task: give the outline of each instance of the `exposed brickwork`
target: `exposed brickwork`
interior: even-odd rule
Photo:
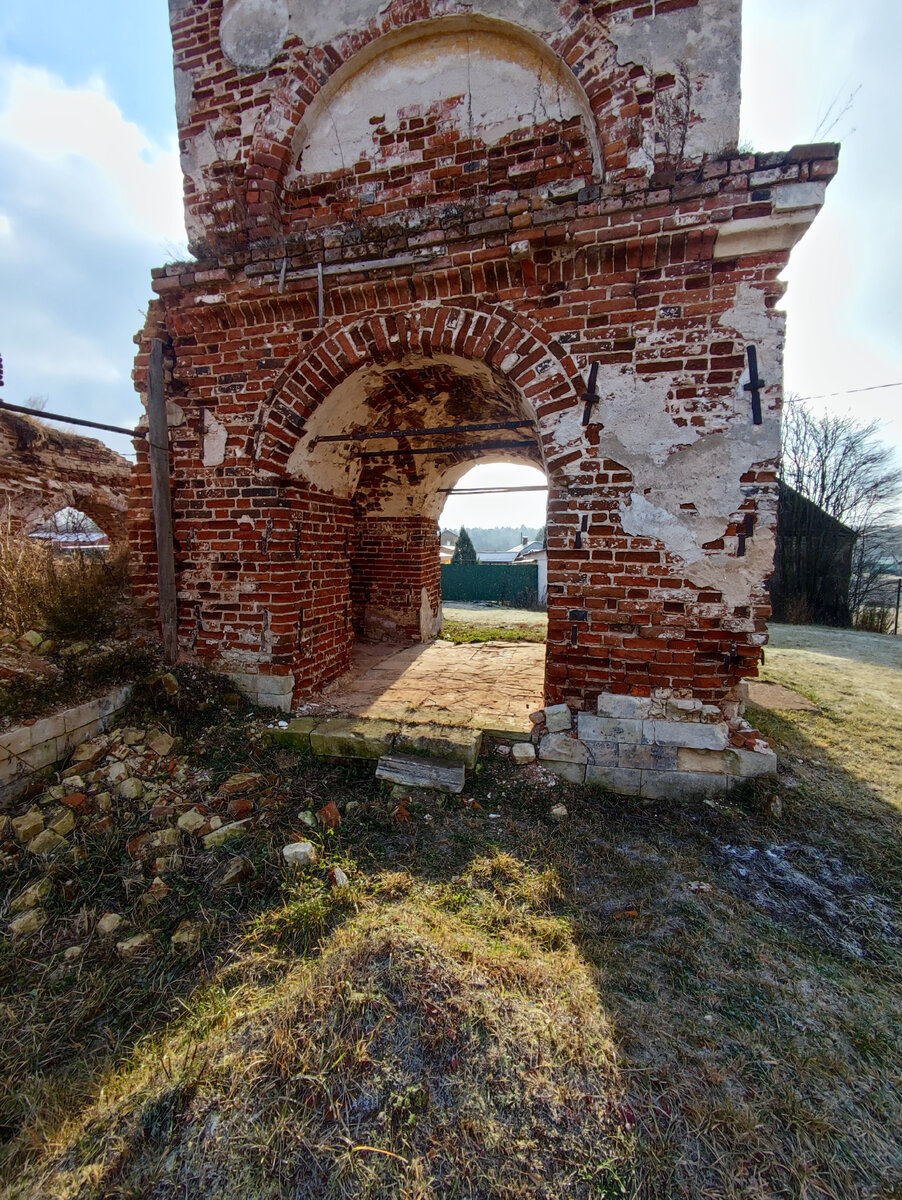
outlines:
[[[581,116],[541,120],[491,139],[474,129],[451,141],[461,102],[373,113],[374,155],[327,173],[303,175],[304,136],[319,94],[397,31],[456,10],[444,1],[397,4],[326,45],[306,46],[290,34],[267,69],[240,71],[226,59],[218,41],[220,5],[188,1],[172,18],[177,68],[191,76],[191,102],[181,110],[182,142],[193,151],[185,195],[200,260],[154,271],[155,301],[139,352],[135,380],[143,391],[150,337],[163,337],[169,348],[169,391],[186,418],[171,429],[182,645],[235,671],[293,676],[296,697],[344,670],[355,631],[428,638],[441,611],[436,529],[441,495],[474,459],[514,459],[543,465],[550,480],[547,699],[592,712],[600,694],[691,696],[718,705],[742,747],[757,736],[737,723],[742,680],[755,673],[764,640],[775,518],[782,334],[780,271],[836,166],[836,146],[813,146],[778,155],[709,154],[681,162],[664,136],[680,80],[623,58],[608,39],[612,17],[647,23],[696,8],[695,1],[560,5],[560,27],[542,42],[586,97]],[[528,420],[523,430],[353,444],[329,442],[336,433]],[[154,564],[146,462],[139,446],[133,525],[139,588],[152,597]],[[757,344],[765,377],[763,427],[753,427],[744,374],[748,344]],[[583,395],[591,364],[598,364],[599,401],[583,428]],[[195,150],[204,129],[220,140],[221,160],[200,162]],[[324,264],[320,313],[316,267]]]
[[[99,525],[113,542],[123,542],[126,537],[126,511],[129,493],[131,464],[97,440],[63,432],[16,414],[4,412],[0,414],[0,523],[14,532],[29,533],[61,509],[70,506],[82,511]]]

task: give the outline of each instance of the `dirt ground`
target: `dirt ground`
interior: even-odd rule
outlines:
[[[513,627],[543,625],[547,627],[547,612],[543,610],[535,610],[503,607],[498,605],[466,602],[456,602],[443,604],[443,615],[446,621],[477,624],[483,626]]]

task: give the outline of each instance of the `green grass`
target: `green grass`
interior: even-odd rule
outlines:
[[[543,622],[532,625],[481,625],[474,619],[473,623],[453,620],[445,620],[441,637],[456,644],[481,643],[495,641],[507,641],[516,642],[520,641],[544,643],[546,639],[546,628]]]

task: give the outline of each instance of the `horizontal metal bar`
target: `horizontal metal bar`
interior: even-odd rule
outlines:
[[[451,453],[462,451],[479,450],[529,450],[535,452],[537,448],[534,442],[485,442],[433,447],[395,449],[376,451],[357,451],[357,458],[381,457]]]
[[[438,489],[439,493],[452,495],[471,495],[522,492],[543,492],[548,490],[547,484],[545,485],[477,488],[469,489],[448,488]]]
[[[62,422],[124,434],[131,437],[147,438],[147,432],[106,424],[69,416],[46,412],[42,410],[16,405],[0,400],[0,411],[6,410],[18,413],[35,416],[42,419]]]
[[[532,421],[511,421],[464,425],[393,430],[335,435],[327,435],[314,439],[313,445],[328,442],[348,442],[390,438],[427,436],[458,433],[500,430],[514,430],[533,427]]]

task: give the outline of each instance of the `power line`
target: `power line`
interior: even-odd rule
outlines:
[[[808,396],[792,397],[793,401],[803,401],[816,400],[830,398],[836,398],[848,395],[857,394],[899,387],[902,386],[902,381],[894,383],[889,383],[862,388],[853,389],[827,394],[821,394]]]

